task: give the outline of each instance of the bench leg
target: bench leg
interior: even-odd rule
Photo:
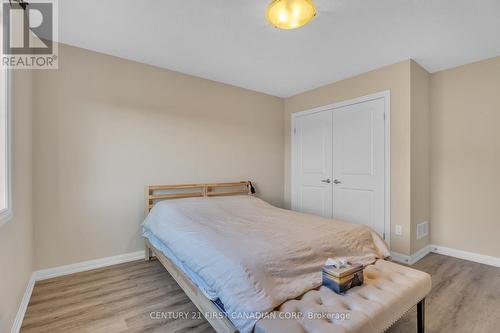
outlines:
[[[424,333],[425,331],[425,299],[424,297],[417,305],[417,333]]]

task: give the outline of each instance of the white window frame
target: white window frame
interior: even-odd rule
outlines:
[[[0,226],[4,225],[11,220],[13,215],[12,206],[12,191],[11,187],[12,183],[11,174],[12,157],[11,152],[11,114],[11,74],[9,69],[5,69],[4,73],[5,77],[5,113],[5,140],[6,162],[5,166],[6,180],[6,191],[5,195],[6,201],[6,208],[0,210]]]

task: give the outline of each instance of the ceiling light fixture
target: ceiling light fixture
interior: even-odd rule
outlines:
[[[266,19],[274,26],[281,29],[293,29],[298,28],[310,22],[316,15],[316,8],[312,0],[273,0],[266,9]]]

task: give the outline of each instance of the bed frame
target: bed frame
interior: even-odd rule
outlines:
[[[157,249],[145,238],[146,261],[150,261],[154,255],[158,259],[208,321],[217,333],[236,333],[238,331],[231,322],[219,308],[201,292],[201,290],[173,263]],[[253,193],[253,187],[251,181],[240,181],[242,182],[220,183],[194,184],[170,185],[155,185],[146,187],[146,208],[145,213],[147,215],[157,201],[169,199],[196,197],[210,197],[251,194]]]
[[[218,307],[202,293],[202,291],[169,259],[160,251],[153,246],[146,238],[145,241],[145,260],[150,261],[155,256],[175,280],[215,330],[218,333],[238,333],[238,331],[232,323]],[[146,187],[146,207],[145,212],[146,216],[153,207],[154,203],[162,200],[171,199],[197,197],[213,197],[220,196],[241,195],[245,194],[250,195],[254,194],[253,184],[249,181],[240,181],[242,182],[220,183],[207,183],[193,184],[171,185],[151,185]],[[425,333],[425,298],[417,304],[417,333]]]

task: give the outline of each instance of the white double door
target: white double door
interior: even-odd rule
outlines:
[[[381,235],[385,237],[385,99],[381,98],[324,111],[301,114],[295,117],[294,126],[293,154],[294,158],[292,196],[293,209],[349,222],[369,225]]]

